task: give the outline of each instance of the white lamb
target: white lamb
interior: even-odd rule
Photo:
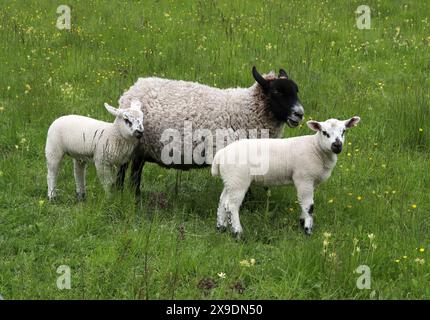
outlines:
[[[279,185],[294,184],[296,188],[298,197],[302,210],[300,221],[305,233],[311,235],[313,226],[313,212],[314,208],[313,195],[315,187],[320,183],[328,179],[337,161],[337,155],[341,152],[344,141],[346,129],[353,127],[361,120],[356,116],[342,122],[336,119],[329,119],[324,122],[308,121],[307,126],[318,133],[314,135],[301,136],[285,139],[245,139],[237,141],[218,151],[212,164],[212,176],[220,175],[225,185],[221,195],[217,215],[217,228],[225,231],[228,221],[232,227],[233,234],[238,237],[243,233],[239,218],[239,208],[250,185],[253,181],[266,185]]]
[[[74,173],[78,200],[85,200],[85,170],[87,162],[94,162],[96,167],[98,176],[102,183],[105,190],[109,195],[116,178],[116,172],[119,167],[130,160],[131,155],[143,135],[143,119],[142,106],[140,102],[134,101],[129,109],[117,109],[105,103],[106,110],[117,118],[111,123],[77,115],[70,115],[61,117],[55,120],[49,128],[45,150],[48,172],[47,176],[48,188],[48,199],[53,200],[56,196],[56,183],[60,163],[65,153],[74,159]]]

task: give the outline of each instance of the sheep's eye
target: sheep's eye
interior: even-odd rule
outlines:
[[[346,130],[344,129],[342,132],[342,136],[344,136]]]
[[[322,131],[322,134],[328,138],[330,138],[330,136],[326,131]]]
[[[129,126],[131,127],[132,123],[127,119],[124,119],[125,123]]]

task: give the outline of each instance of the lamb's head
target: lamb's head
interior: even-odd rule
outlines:
[[[142,106],[141,102],[136,100],[131,103],[130,108],[126,109],[117,109],[111,106],[106,103],[104,105],[108,112],[115,116],[116,118],[115,122],[118,126],[120,132],[123,137],[127,139],[132,138],[141,139],[143,135],[143,129],[144,131],[143,122],[143,117]]]
[[[281,68],[279,72],[279,76],[272,79],[268,77],[265,78],[259,74],[254,66],[252,70],[253,76],[257,83],[262,87],[263,93],[267,96],[270,110],[276,119],[282,122],[286,122],[289,127],[297,127],[304,115],[304,109],[298,97],[298,87],[296,83],[288,77],[287,73]]]
[[[347,120],[343,120],[331,119],[321,122],[311,120],[307,122],[308,127],[317,133],[318,142],[322,150],[326,152],[332,152],[338,155],[342,150],[345,138],[345,134],[346,130],[353,127],[357,125],[361,117],[355,116]]]

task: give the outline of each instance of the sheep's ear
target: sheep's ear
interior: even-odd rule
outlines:
[[[253,65],[252,72],[254,78],[260,85],[263,89],[263,90],[267,91],[269,88],[269,82],[260,75],[256,69],[255,65],[254,67]]]
[[[280,69],[279,72],[278,78],[284,78],[288,79],[288,76],[285,70],[284,69]]]
[[[108,112],[116,117],[120,116],[122,113],[121,111],[113,107],[106,103],[104,105],[106,109]]]
[[[317,132],[322,130],[320,123],[318,121],[310,120],[308,122],[307,120],[307,124],[310,129],[314,131],[318,131]]]
[[[345,121],[345,127],[349,129],[350,128],[354,127],[355,126],[360,122],[361,118],[359,116],[355,116]]]
[[[142,106],[142,103],[138,100],[133,100],[131,103],[130,107],[133,109],[137,110],[141,110]]]

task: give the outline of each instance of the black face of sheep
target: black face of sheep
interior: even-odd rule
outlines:
[[[287,74],[284,69],[280,69],[278,78],[270,79],[265,79],[259,74],[254,65],[252,72],[255,79],[261,86],[265,95],[267,96],[270,109],[274,117],[281,122],[286,122],[289,127],[297,127],[301,120],[303,119],[304,111],[303,107],[298,97],[298,86],[293,80],[289,79]]]

